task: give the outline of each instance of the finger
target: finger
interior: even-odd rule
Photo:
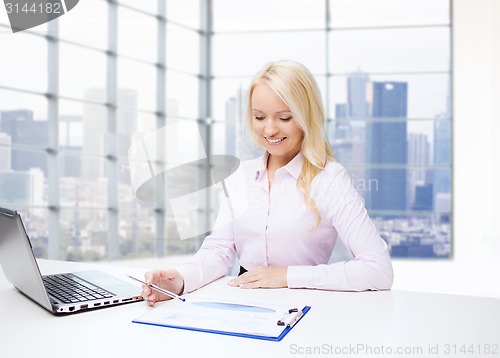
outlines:
[[[229,280],[228,285],[235,287],[239,286],[241,284],[241,280],[239,279],[234,279],[230,281]]]
[[[255,282],[261,279],[262,279],[262,275],[260,272],[260,271],[248,272],[247,273],[245,276],[242,276],[243,282],[244,283],[246,283]]]
[[[228,283],[232,286],[238,286],[247,282],[247,280],[249,276],[248,272],[244,274],[234,278]]]
[[[153,306],[155,305],[157,301],[155,300],[157,299],[147,299],[146,301],[148,305],[152,307]]]
[[[254,274],[246,274],[238,277],[229,282],[231,286],[238,286],[247,285],[254,282],[259,281],[260,277],[260,275]]]
[[[149,297],[152,293],[152,291],[150,287],[149,286],[153,280],[154,278],[154,273],[151,271],[147,271],[144,276],[146,281],[147,285],[142,285],[142,290],[141,295],[145,300],[149,300]]]
[[[142,288],[141,295],[144,299],[148,299],[146,298],[151,294],[151,290],[150,290],[147,285],[146,287],[145,284]]]
[[[156,302],[158,298],[155,294],[150,291],[151,292],[142,292],[141,295],[143,298],[145,300],[149,302]]]
[[[239,286],[241,289],[248,289],[259,288],[263,287],[260,281],[255,281],[247,283],[246,283]]]
[[[147,271],[145,275],[145,280],[148,285],[151,285],[155,280],[155,272],[153,271]]]
[[[154,304],[159,301],[160,298],[158,294],[154,292],[152,292],[145,298],[149,305],[150,304]]]

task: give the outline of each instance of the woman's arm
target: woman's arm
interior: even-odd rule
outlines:
[[[339,237],[353,256],[353,260],[334,263],[328,265],[275,267],[258,267],[251,270],[241,276],[230,281],[230,285],[245,288],[256,288],[260,287],[273,288],[281,287],[300,288],[308,288],[345,291],[383,290],[389,289],[392,285],[393,279],[393,271],[386,243],[382,240],[368,215],[361,197],[353,187],[346,170],[337,163],[317,179],[311,193],[316,204],[320,210],[322,218],[335,228]]]
[[[234,242],[233,221],[231,209],[226,197],[221,195],[220,206],[218,214],[211,235],[207,236],[198,252],[187,262],[176,269],[184,279],[184,292],[191,292],[227,274],[227,272],[233,261],[236,252]]]
[[[347,171],[336,163],[337,168],[331,172],[324,173],[321,185],[317,186],[318,190],[313,193],[324,216],[335,228],[339,237],[353,256],[352,260],[325,265],[311,266],[292,266],[288,267],[287,280],[288,287],[295,288],[303,287],[332,290],[349,291],[378,290],[386,290],[391,288],[393,281],[393,270],[387,245],[378,233],[374,224],[369,217],[361,197],[353,186]]]

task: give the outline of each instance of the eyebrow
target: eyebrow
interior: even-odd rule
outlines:
[[[291,110],[282,110],[277,112],[274,114],[290,113],[291,113]],[[264,112],[258,109],[252,108],[252,111],[261,112],[259,113],[264,113]]]

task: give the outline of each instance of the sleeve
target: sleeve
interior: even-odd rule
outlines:
[[[191,292],[225,275],[232,263],[236,251],[234,241],[233,227],[232,224],[233,221],[231,208],[226,197],[220,194],[220,208],[211,234],[207,236],[198,252],[188,261],[184,264],[175,268],[184,277],[184,292]]]
[[[352,260],[314,266],[289,266],[287,275],[288,285],[291,288],[310,288],[345,291],[384,290],[390,289],[392,285],[394,274],[387,245],[378,233],[374,224],[369,217],[362,198],[353,186],[346,170],[343,168],[333,179],[322,193],[325,203],[326,212],[321,212],[325,217],[337,231],[339,237],[353,256]]]

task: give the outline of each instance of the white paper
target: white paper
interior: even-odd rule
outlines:
[[[264,304],[260,302],[245,302],[209,297],[188,297],[186,303],[179,300],[172,300],[165,302],[133,321],[135,322],[202,330],[209,330],[267,337],[278,337],[286,327],[277,324],[278,320],[290,320],[295,314],[287,314],[290,309],[297,308],[300,313],[305,306],[304,304],[294,305],[280,303]]]

